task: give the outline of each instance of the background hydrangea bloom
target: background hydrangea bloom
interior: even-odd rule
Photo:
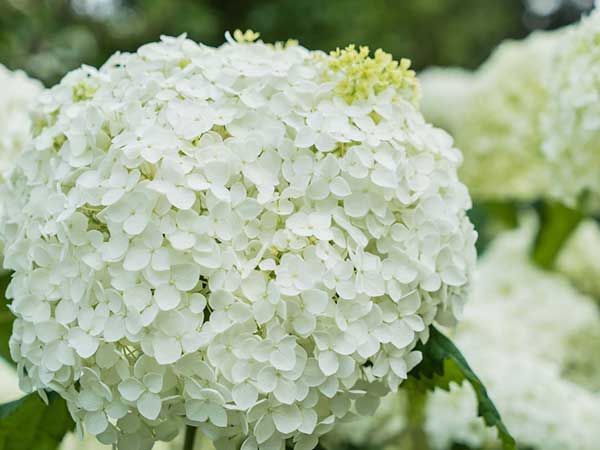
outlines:
[[[35,98],[43,90],[40,82],[30,78],[22,71],[10,71],[4,65],[0,64],[0,99],[0,175],[5,173],[10,167],[12,163],[27,143],[29,138],[30,128],[29,110]]]
[[[473,197],[479,200],[501,200],[508,199],[529,200],[548,195],[551,184],[556,184],[552,177],[553,168],[542,152],[542,140],[539,115],[547,100],[546,90],[542,74],[548,69],[554,48],[562,32],[537,32],[520,41],[506,41],[499,46],[477,72],[470,73],[459,69],[432,69],[424,72],[421,78],[423,95],[422,108],[424,116],[435,124],[443,127],[451,133],[464,154],[464,162],[460,171],[461,178],[467,185]]]
[[[597,198],[600,193],[600,178],[597,171],[600,166],[600,71],[600,50],[598,43],[600,32],[600,11],[597,7],[590,15],[568,29],[558,46],[552,62],[552,69],[547,74],[548,92],[552,93],[549,98],[549,102],[542,112],[542,124],[544,136],[543,150],[547,157],[556,162],[555,182],[551,186],[555,195],[573,203],[585,192],[590,192]]]
[[[387,54],[351,48],[328,55],[295,45],[253,43],[254,35],[239,33],[221,48],[206,47],[180,37],[146,45],[133,54],[116,54],[99,70],[86,67],[68,74],[59,85],[43,93],[37,107],[34,143],[25,151],[8,185],[9,207],[4,218],[5,265],[16,272],[8,290],[16,320],[10,345],[25,390],[51,388],[66,398],[78,426],[121,449],[150,448],[154,441],[173,439],[183,422],[199,428],[221,448],[243,442],[242,449],[277,450],[290,441],[298,449],[312,449],[337,420],[358,413],[372,413],[384,393],[396,389],[422,355],[412,349],[434,320],[452,325],[460,315],[474,255],[475,233],[465,214],[471,199],[455,173],[462,157],[446,133],[427,124],[413,104],[419,88],[406,61],[394,62]]]

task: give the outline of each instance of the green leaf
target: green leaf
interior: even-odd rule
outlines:
[[[66,433],[74,429],[74,423],[67,409],[65,400],[55,393],[48,393],[49,405],[45,404],[35,392],[13,402],[0,405],[0,450],[53,450],[57,448]]]
[[[448,391],[452,382],[461,384],[465,381],[470,383],[476,394],[478,405],[478,415],[482,417],[487,426],[497,428],[499,438],[502,442],[504,450],[516,450],[516,444],[514,439],[508,431],[498,411],[490,398],[484,385],[470,367],[464,357],[450,339],[432,326],[430,330],[430,337],[426,344],[418,344],[417,349],[423,353],[423,361],[411,371],[406,384],[406,389],[433,390],[440,388]]]
[[[14,316],[8,309],[5,294],[6,288],[10,280],[10,273],[4,272],[0,277],[0,357],[12,363],[8,344],[12,329],[12,325],[14,320]]]
[[[539,218],[540,225],[531,251],[533,261],[540,267],[546,269],[552,269],[556,259],[562,247],[584,216],[584,214],[578,209],[573,209],[556,202],[543,202],[535,205]]]

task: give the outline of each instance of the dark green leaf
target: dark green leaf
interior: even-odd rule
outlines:
[[[10,275],[8,272],[4,272],[0,277],[0,357],[12,363],[12,358],[11,360],[8,344],[12,329],[14,318],[13,314],[8,309],[5,294],[6,288],[10,280]]]
[[[537,233],[531,252],[533,260],[539,267],[546,269],[552,268],[561,248],[582,219],[584,215],[580,210],[570,208],[562,204],[554,202],[544,202],[536,205],[536,209],[538,213],[540,226]]]
[[[423,360],[416,368],[412,370],[406,384],[406,389],[434,390],[438,388],[449,390],[451,382],[461,384],[465,381],[470,383],[476,394],[478,405],[478,415],[482,417],[487,426],[496,428],[505,450],[516,450],[515,440],[508,431],[498,411],[490,398],[484,385],[470,367],[463,356],[452,341],[432,326],[429,339],[425,345],[420,344],[418,348],[423,354]]]
[[[30,394],[16,401],[0,405],[0,450],[53,450],[57,448],[66,433],[74,428],[74,423],[67,409],[66,402],[55,393],[48,394],[49,405],[45,404],[37,394]]]

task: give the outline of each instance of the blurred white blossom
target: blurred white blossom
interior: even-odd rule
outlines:
[[[551,69],[547,73],[547,89],[550,94],[548,103],[542,112],[542,127],[544,136],[543,151],[555,164],[554,182],[550,185],[551,191],[554,195],[574,204],[581,195],[588,191],[596,197],[600,196],[600,178],[597,171],[600,166],[600,47],[598,43],[600,36],[600,9],[596,8],[592,13],[573,26],[569,27],[563,38],[557,44],[557,50],[552,62]]]
[[[450,132],[463,152],[464,162],[460,171],[461,178],[465,183],[476,200],[503,200],[508,199],[529,200],[548,195],[551,185],[559,189],[553,178],[554,169],[541,151],[542,139],[539,123],[539,116],[547,101],[543,74],[548,68],[554,49],[562,35],[561,31],[548,32],[536,32],[522,41],[506,41],[496,48],[491,56],[477,71],[472,73],[456,69],[432,69],[422,74],[422,110],[426,119]]]
[[[30,136],[30,125],[29,110],[36,98],[42,90],[41,82],[28,77],[23,71],[10,71],[0,63],[0,176],[3,176],[26,145]]]
[[[196,426],[220,448],[242,444],[242,450],[278,450],[291,443],[299,450],[310,450],[340,417],[373,413],[384,393],[396,389],[422,357],[414,348],[418,339],[426,339],[431,322],[453,325],[460,316],[475,255],[475,233],[465,214],[471,199],[455,173],[462,157],[446,133],[427,124],[414,106],[419,88],[407,61],[393,62],[386,53],[350,48],[327,55],[289,43],[270,45],[255,41],[256,34],[237,32],[225,45],[214,49],[180,37],[142,46],[135,54],[114,54],[100,70],[84,66],[41,95],[34,116],[35,135],[6,186],[8,207],[2,222],[6,267],[16,272],[8,290],[16,320],[10,344],[24,391],[49,388],[66,398],[79,428],[120,449],[150,449],[155,440],[172,440],[184,423]]]
[[[475,72],[456,67],[430,67],[418,75],[421,85],[422,95],[420,106],[422,113],[426,120],[446,130],[452,134],[457,135],[460,128],[468,125],[465,121],[466,114],[471,102],[469,100],[473,90],[476,77]],[[466,155],[463,149],[463,157]]]

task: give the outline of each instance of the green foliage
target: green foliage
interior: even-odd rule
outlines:
[[[0,62],[12,68],[21,68],[50,85],[55,83],[67,72],[83,63],[98,66],[117,50],[132,51],[144,43],[157,40],[161,34],[176,35],[186,32],[193,39],[213,45],[223,42],[223,33],[227,30],[250,28],[257,30],[266,41],[297,39],[308,48],[330,50],[353,43],[370,46],[374,50],[380,47],[397,57],[411,58],[417,69],[430,65],[463,65],[474,68],[487,57],[493,47],[507,37],[523,37],[528,32],[521,19],[524,7],[520,0],[403,0],[397,4],[388,0],[331,0],[323,3],[306,0],[106,0],[100,2],[86,2],[79,0],[0,0]],[[87,4],[105,5],[96,11],[87,11],[81,6]]]
[[[10,355],[8,344],[12,329],[14,318],[13,314],[8,309],[5,294],[6,288],[10,280],[10,275],[7,273],[3,273],[0,278],[0,357],[7,361],[12,362]]]
[[[0,450],[52,450],[57,448],[66,433],[74,429],[74,423],[67,409],[66,402],[55,393],[49,393],[49,405],[45,404],[37,394],[30,394],[16,401],[0,405]]]
[[[540,267],[546,269],[552,269],[562,246],[584,217],[584,214],[578,209],[573,209],[556,202],[543,202],[536,205],[540,225],[531,250],[531,255],[534,262]]]
[[[478,416],[482,417],[487,426],[496,428],[504,450],[516,450],[516,444],[514,439],[510,434],[502,420],[501,416],[490,398],[484,385],[470,367],[464,357],[450,339],[432,326],[430,330],[430,337],[426,344],[420,344],[417,349],[423,352],[423,361],[411,372],[404,388],[412,390],[434,390],[438,388],[449,390],[452,382],[460,384],[466,381],[472,386],[476,394],[478,405]]]

